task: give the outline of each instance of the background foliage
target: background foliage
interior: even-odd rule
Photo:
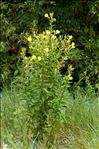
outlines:
[[[73,82],[78,82],[78,81],[82,82],[85,86],[85,80],[88,79],[93,85],[97,84],[99,77],[98,73],[98,68],[99,62],[98,64],[99,50],[99,37],[98,33],[99,17],[98,10],[99,2],[95,0],[90,1],[88,0],[83,1],[83,0],[72,1],[65,0],[67,1],[61,0],[63,1],[52,1],[42,0],[36,1],[28,0],[20,1],[22,0],[16,1],[5,1],[7,0],[0,2],[1,16],[1,26],[0,30],[1,34],[1,49],[0,53],[1,57],[1,69],[2,77],[1,82],[11,78],[14,74],[14,73],[20,66],[20,55],[21,47],[26,45],[23,39],[23,34],[27,32],[27,34],[36,29],[38,33],[42,32],[46,28],[48,27],[48,21],[45,17],[44,19],[44,14],[47,12],[54,12],[54,15],[56,19],[56,21],[54,24],[54,28],[58,28],[61,32],[62,35],[66,35],[70,34],[73,35],[73,40],[75,41],[76,45],[76,50],[75,52],[71,52],[71,57],[68,61],[68,63],[70,63],[75,67],[75,71],[73,76],[74,78]],[[66,71],[65,67],[64,67],[62,72]]]

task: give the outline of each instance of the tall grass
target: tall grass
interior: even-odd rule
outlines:
[[[47,148],[54,149],[98,149],[99,147],[99,125],[98,127],[99,121],[99,97],[95,95],[94,90],[93,92],[92,88],[88,87],[85,91],[80,89],[75,90],[74,96],[75,98],[66,90],[66,101],[64,106],[61,110],[59,109],[60,114],[59,112],[60,117],[61,118],[57,119],[57,114],[52,114],[58,111],[55,111],[50,108],[48,113],[47,114],[46,122],[43,123],[46,124],[43,129],[45,130],[42,133],[42,138],[38,137],[41,135],[37,129],[36,126],[37,124],[36,119],[34,119],[38,117],[33,118],[34,122],[33,121],[31,122],[32,116],[27,107],[27,103],[26,102],[23,98],[24,97],[20,92],[20,91],[15,90],[9,91],[5,88],[1,97],[1,129],[2,143],[8,144],[8,148],[11,149],[49,149]],[[33,124],[31,123],[34,123],[33,125],[34,127],[30,126]],[[36,135],[34,134],[36,128]],[[38,115],[40,113],[34,113]],[[57,107],[57,103],[52,103],[56,104]]]

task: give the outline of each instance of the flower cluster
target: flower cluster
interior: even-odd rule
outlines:
[[[45,16],[45,18],[49,18],[48,14],[47,13],[43,16]]]
[[[63,65],[64,65],[66,61],[69,57],[69,52],[70,50],[75,48],[75,43],[72,41],[73,39],[72,35],[68,35],[63,37],[60,33],[60,30],[53,30],[53,25],[52,25],[54,20],[53,15],[53,13],[47,14],[47,12],[44,16],[49,19],[50,23],[50,27],[49,30],[45,30],[45,31],[39,34],[34,33],[34,34],[29,36],[26,38],[28,42],[29,51],[32,56],[31,55],[28,59],[25,55],[24,59],[25,65],[31,69],[32,67],[29,66],[34,65],[35,68],[41,67],[38,69],[41,69],[42,67],[46,67],[42,69],[46,70],[46,72],[45,73],[49,71],[49,70],[52,71],[53,75],[55,74],[56,75],[58,74],[59,76],[59,71],[62,66]],[[65,76],[65,81],[67,82],[71,80],[73,80],[72,73],[72,71],[75,69],[70,65],[68,68],[67,76]],[[25,51],[24,49],[23,51]],[[40,64],[39,62],[40,60]]]
[[[73,41],[71,44],[71,48],[74,49],[75,47],[75,43]]]
[[[72,35],[71,35],[67,37],[67,41],[68,47],[69,45],[71,49],[74,49],[75,47],[75,43],[73,42],[71,43],[72,38],[73,39]]]
[[[31,61],[36,60],[41,61],[42,58],[39,56],[33,55],[32,54]]]
[[[70,75],[69,74],[66,78],[68,79],[66,80],[73,80],[73,77]]]
[[[67,74],[66,78],[68,81],[73,80],[72,73],[72,72],[74,69],[71,64],[68,68],[68,76]]]
[[[49,52],[49,48],[45,48],[44,51],[44,52],[48,53]]]
[[[53,17],[54,13],[53,12],[48,15],[47,13],[43,16],[46,18],[47,18],[52,22],[56,21],[55,17],[54,19]]]

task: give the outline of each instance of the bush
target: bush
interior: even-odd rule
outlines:
[[[20,1],[4,1],[0,3],[0,7],[1,13],[0,18],[1,16],[1,24],[0,33],[1,37],[0,52],[1,61],[0,68],[1,75],[0,84],[2,84],[1,88],[0,89],[2,89],[3,83],[5,83],[9,84],[9,83],[16,73],[17,71],[18,73],[18,69],[20,66],[21,59],[20,56],[20,50],[22,45],[24,45],[24,42],[22,33],[28,31],[26,32],[30,32],[31,30],[31,28],[35,30],[37,25],[38,15],[39,11],[38,10],[40,9],[38,3],[33,2],[25,0],[24,2],[19,0]]]

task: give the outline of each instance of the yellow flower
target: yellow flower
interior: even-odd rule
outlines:
[[[68,57],[66,56],[65,55],[64,60],[68,60]]]
[[[34,54],[31,58],[31,60],[36,60],[36,56]]]
[[[56,18],[53,18],[54,23],[56,20]]]
[[[30,36],[26,39],[30,42],[32,41],[32,37]]]
[[[50,33],[50,31],[48,30],[46,30],[46,34],[49,35]]]
[[[68,49],[69,48],[65,48],[64,51],[67,51]]]
[[[52,39],[56,39],[56,36],[54,35],[52,35]]]
[[[24,59],[25,60],[29,59],[25,56]]]
[[[69,37],[70,40],[73,38],[71,34]]]
[[[52,13],[54,12],[50,13],[50,17],[53,18],[54,13]]]
[[[68,38],[67,43],[69,46],[71,41],[71,40]]]
[[[60,31],[58,30],[56,30],[56,34],[60,34]]]
[[[73,80],[73,77],[69,75],[67,76],[67,80]]]
[[[49,18],[48,14],[47,13],[43,16],[45,16],[45,18]]]
[[[75,48],[75,43],[73,42],[72,41],[71,48]]]
[[[41,61],[42,58],[39,56],[38,57],[38,61]]]
[[[50,49],[46,48],[44,50],[47,54],[49,50]]]

